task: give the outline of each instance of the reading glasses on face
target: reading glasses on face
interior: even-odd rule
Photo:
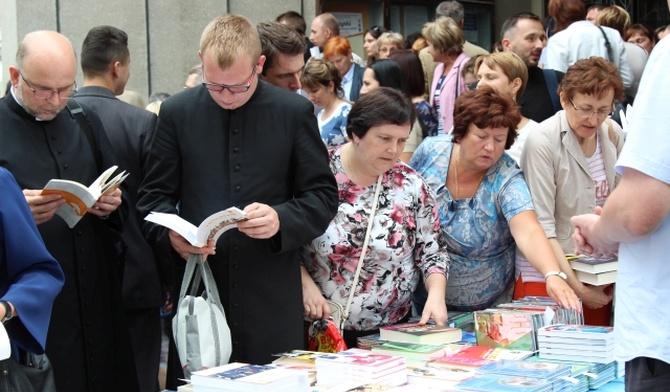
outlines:
[[[247,92],[251,86],[251,81],[254,76],[256,72],[254,67],[249,78],[248,79],[247,84],[243,85],[226,85],[214,83],[202,82],[203,85],[210,91],[221,93],[226,88],[230,93],[234,94]]]
[[[26,80],[21,71],[19,71],[20,76],[32,92],[37,99],[48,100],[52,98],[55,93],[60,100],[66,100],[70,98],[77,92],[76,81],[70,86],[62,89],[40,88],[34,89],[29,82]]]
[[[609,110],[597,110],[582,108],[577,107],[570,97],[569,100],[578,115],[583,118],[590,118],[594,113],[597,117],[601,118],[609,116],[614,112],[614,107]]]

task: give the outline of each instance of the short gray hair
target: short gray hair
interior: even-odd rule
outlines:
[[[463,21],[464,17],[464,7],[460,2],[456,1],[442,1],[436,8],[436,19],[444,16],[452,18],[456,23],[460,26]]]

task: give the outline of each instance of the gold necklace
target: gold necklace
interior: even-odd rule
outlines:
[[[455,157],[456,163],[454,167],[455,180],[456,184],[456,199],[460,199],[460,190],[458,176],[458,169],[460,165],[460,145],[456,145],[455,148],[457,148]],[[485,176],[487,171],[484,171],[474,191],[470,197],[468,198],[472,198],[476,194],[477,190],[479,187]]]

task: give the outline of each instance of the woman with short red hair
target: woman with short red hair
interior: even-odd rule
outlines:
[[[324,46],[323,50],[324,58],[335,65],[342,80],[341,85],[344,92],[344,99],[352,102],[358,99],[363,77],[364,69],[353,62],[352,55],[352,50],[348,39],[340,36],[336,36],[329,39]]]

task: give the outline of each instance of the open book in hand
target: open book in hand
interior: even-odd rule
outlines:
[[[95,203],[101,196],[110,193],[120,185],[130,173],[123,171],[110,179],[111,175],[119,168],[115,165],[105,171],[89,186],[87,186],[75,181],[62,179],[51,179],[46,185],[41,193],[42,195],[57,194],[61,195],[66,202],[60,206],[56,213],[67,223],[70,228],[74,227],[81,218]]]
[[[208,217],[197,227],[176,214],[153,212],[146,216],[145,220],[164,226],[176,232],[194,246],[199,247],[207,245],[208,241],[212,239],[216,242],[223,233],[228,230],[237,227],[236,223],[246,219],[246,213],[235,207],[231,207],[227,209],[213,214]]]

